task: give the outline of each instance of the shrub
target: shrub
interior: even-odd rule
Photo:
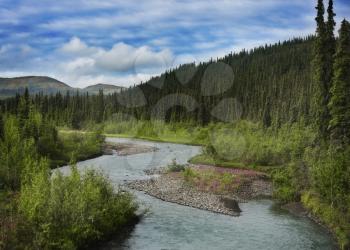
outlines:
[[[85,247],[90,243],[97,241],[120,229],[132,219],[135,218],[135,213],[137,206],[130,194],[122,191],[115,191],[113,187],[105,176],[98,172],[89,169],[85,174],[80,174],[75,167],[71,167],[72,173],[68,176],[64,176],[58,171],[51,178],[45,169],[33,175],[32,180],[24,185],[19,200],[19,210],[34,235],[32,244],[34,248],[43,249],[73,249]]]
[[[323,200],[336,207],[350,214],[349,202],[350,200],[350,162],[350,148],[340,151],[330,146],[328,149],[317,148],[313,149],[309,149],[305,155],[305,158],[311,169],[312,180],[314,189],[318,192]]]
[[[272,176],[272,177],[274,189],[274,197],[276,198],[283,203],[287,203],[292,201],[296,201],[298,199],[298,195],[297,190],[296,190],[294,185],[293,185],[291,173],[288,168],[283,168],[273,171]]]
[[[314,192],[309,192],[304,193],[301,198],[303,205],[311,211],[314,216],[316,216],[334,232],[338,241],[341,250],[349,249],[350,245],[350,213],[345,213],[337,209],[326,203],[322,202],[322,199]]]
[[[197,174],[192,168],[188,167],[184,170],[183,174],[186,181],[191,182],[196,176],[197,178]]]
[[[168,166],[168,172],[181,172],[185,170],[186,166],[186,165],[181,164],[177,164],[176,159],[173,159],[172,163]]]

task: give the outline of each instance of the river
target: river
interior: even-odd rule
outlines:
[[[135,227],[124,241],[112,241],[101,247],[106,249],[124,250],[128,249],[157,250],[188,250],[213,250],[217,249],[224,250],[242,249],[247,250],[261,250],[265,249],[274,250],[295,249],[299,250],[306,249],[336,249],[331,235],[322,227],[307,218],[295,216],[279,208],[270,200],[258,200],[240,204],[242,212],[240,217],[232,217],[170,203],[162,201],[139,192],[134,192],[142,208],[149,208],[150,212]],[[185,163],[193,156],[200,152],[200,147],[179,144],[161,143],[130,139],[107,138],[107,141],[116,142],[124,142],[144,144],[157,147],[159,151],[128,156],[106,155],[78,163],[78,169],[82,171],[88,168],[97,168],[105,172],[116,186],[128,180],[147,178],[143,170],[165,166],[175,159],[179,163]],[[68,166],[60,169],[64,172],[69,172]]]

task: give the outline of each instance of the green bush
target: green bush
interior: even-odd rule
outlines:
[[[104,136],[102,136],[101,132],[87,133],[71,132],[66,133],[60,133],[58,136],[58,144],[60,145],[57,152],[53,155],[54,154],[50,154],[51,166],[53,168],[67,164],[72,160],[77,161],[85,160],[89,158],[97,156],[102,154],[104,140]]]
[[[323,200],[349,214],[350,214],[350,148],[340,151],[330,146],[328,149],[317,148],[313,149],[308,149],[305,155],[305,158],[311,170],[312,183],[314,188],[320,195]]]
[[[276,198],[283,203],[287,203],[292,201],[296,201],[298,196],[297,191],[294,186],[292,182],[292,177],[290,172],[288,168],[283,168],[273,171],[272,176],[272,177],[274,189],[274,197]]]
[[[195,178],[196,178],[198,174],[192,169],[193,168],[188,167],[184,170],[183,174],[186,181],[190,182]]]
[[[177,164],[176,160],[174,158],[172,162],[169,166],[168,164],[168,172],[181,172],[185,170],[186,166],[186,165],[181,164]]]
[[[304,150],[314,142],[315,134],[311,128],[305,127],[302,123],[286,124],[276,131],[271,128],[267,129],[258,124],[246,121],[240,121],[233,124],[216,124],[210,126],[209,139],[204,152],[219,160],[241,162],[247,165],[272,166],[281,165],[288,163],[293,160],[297,160],[302,158]]]
[[[84,247],[91,243],[102,239],[110,234],[119,230],[134,218],[137,207],[131,195],[120,190],[116,191],[105,176],[93,170],[88,170],[85,174],[80,174],[75,167],[71,167],[72,173],[68,176],[64,176],[58,171],[50,178],[48,171],[44,169],[32,176],[32,180],[28,182],[23,186],[19,201],[19,209],[20,213],[27,222],[28,230],[32,231],[34,236],[33,238],[32,247],[38,249],[74,249]]]

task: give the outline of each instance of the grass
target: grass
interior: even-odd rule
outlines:
[[[205,169],[201,170],[192,168],[187,168],[183,174],[186,181],[201,191],[218,193],[222,194],[224,193],[231,192],[239,187],[241,179],[237,176],[233,174],[227,173],[216,172],[215,170],[211,170]]]
[[[189,161],[189,163],[194,164],[212,165],[213,166],[227,168],[232,168],[243,169],[254,170],[267,173],[271,173],[273,170],[282,168],[280,167],[282,166],[260,166],[253,164],[249,165],[245,165],[247,164],[241,162],[231,161],[216,159],[206,154],[199,154],[199,155],[192,157]]]

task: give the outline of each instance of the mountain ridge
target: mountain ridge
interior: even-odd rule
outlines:
[[[24,92],[26,88],[28,89],[30,94],[35,95],[33,94],[43,93],[47,95],[56,93],[61,92],[68,92],[66,91],[74,92],[78,91],[83,93],[98,94],[101,89],[104,91],[104,94],[111,94],[115,92],[120,92],[124,87],[119,86],[111,84],[106,84],[100,83],[88,86],[84,88],[76,88],[72,87],[65,83],[54,78],[46,76],[21,76],[19,77],[0,77],[0,98],[2,99],[14,96],[18,93],[20,94]]]

